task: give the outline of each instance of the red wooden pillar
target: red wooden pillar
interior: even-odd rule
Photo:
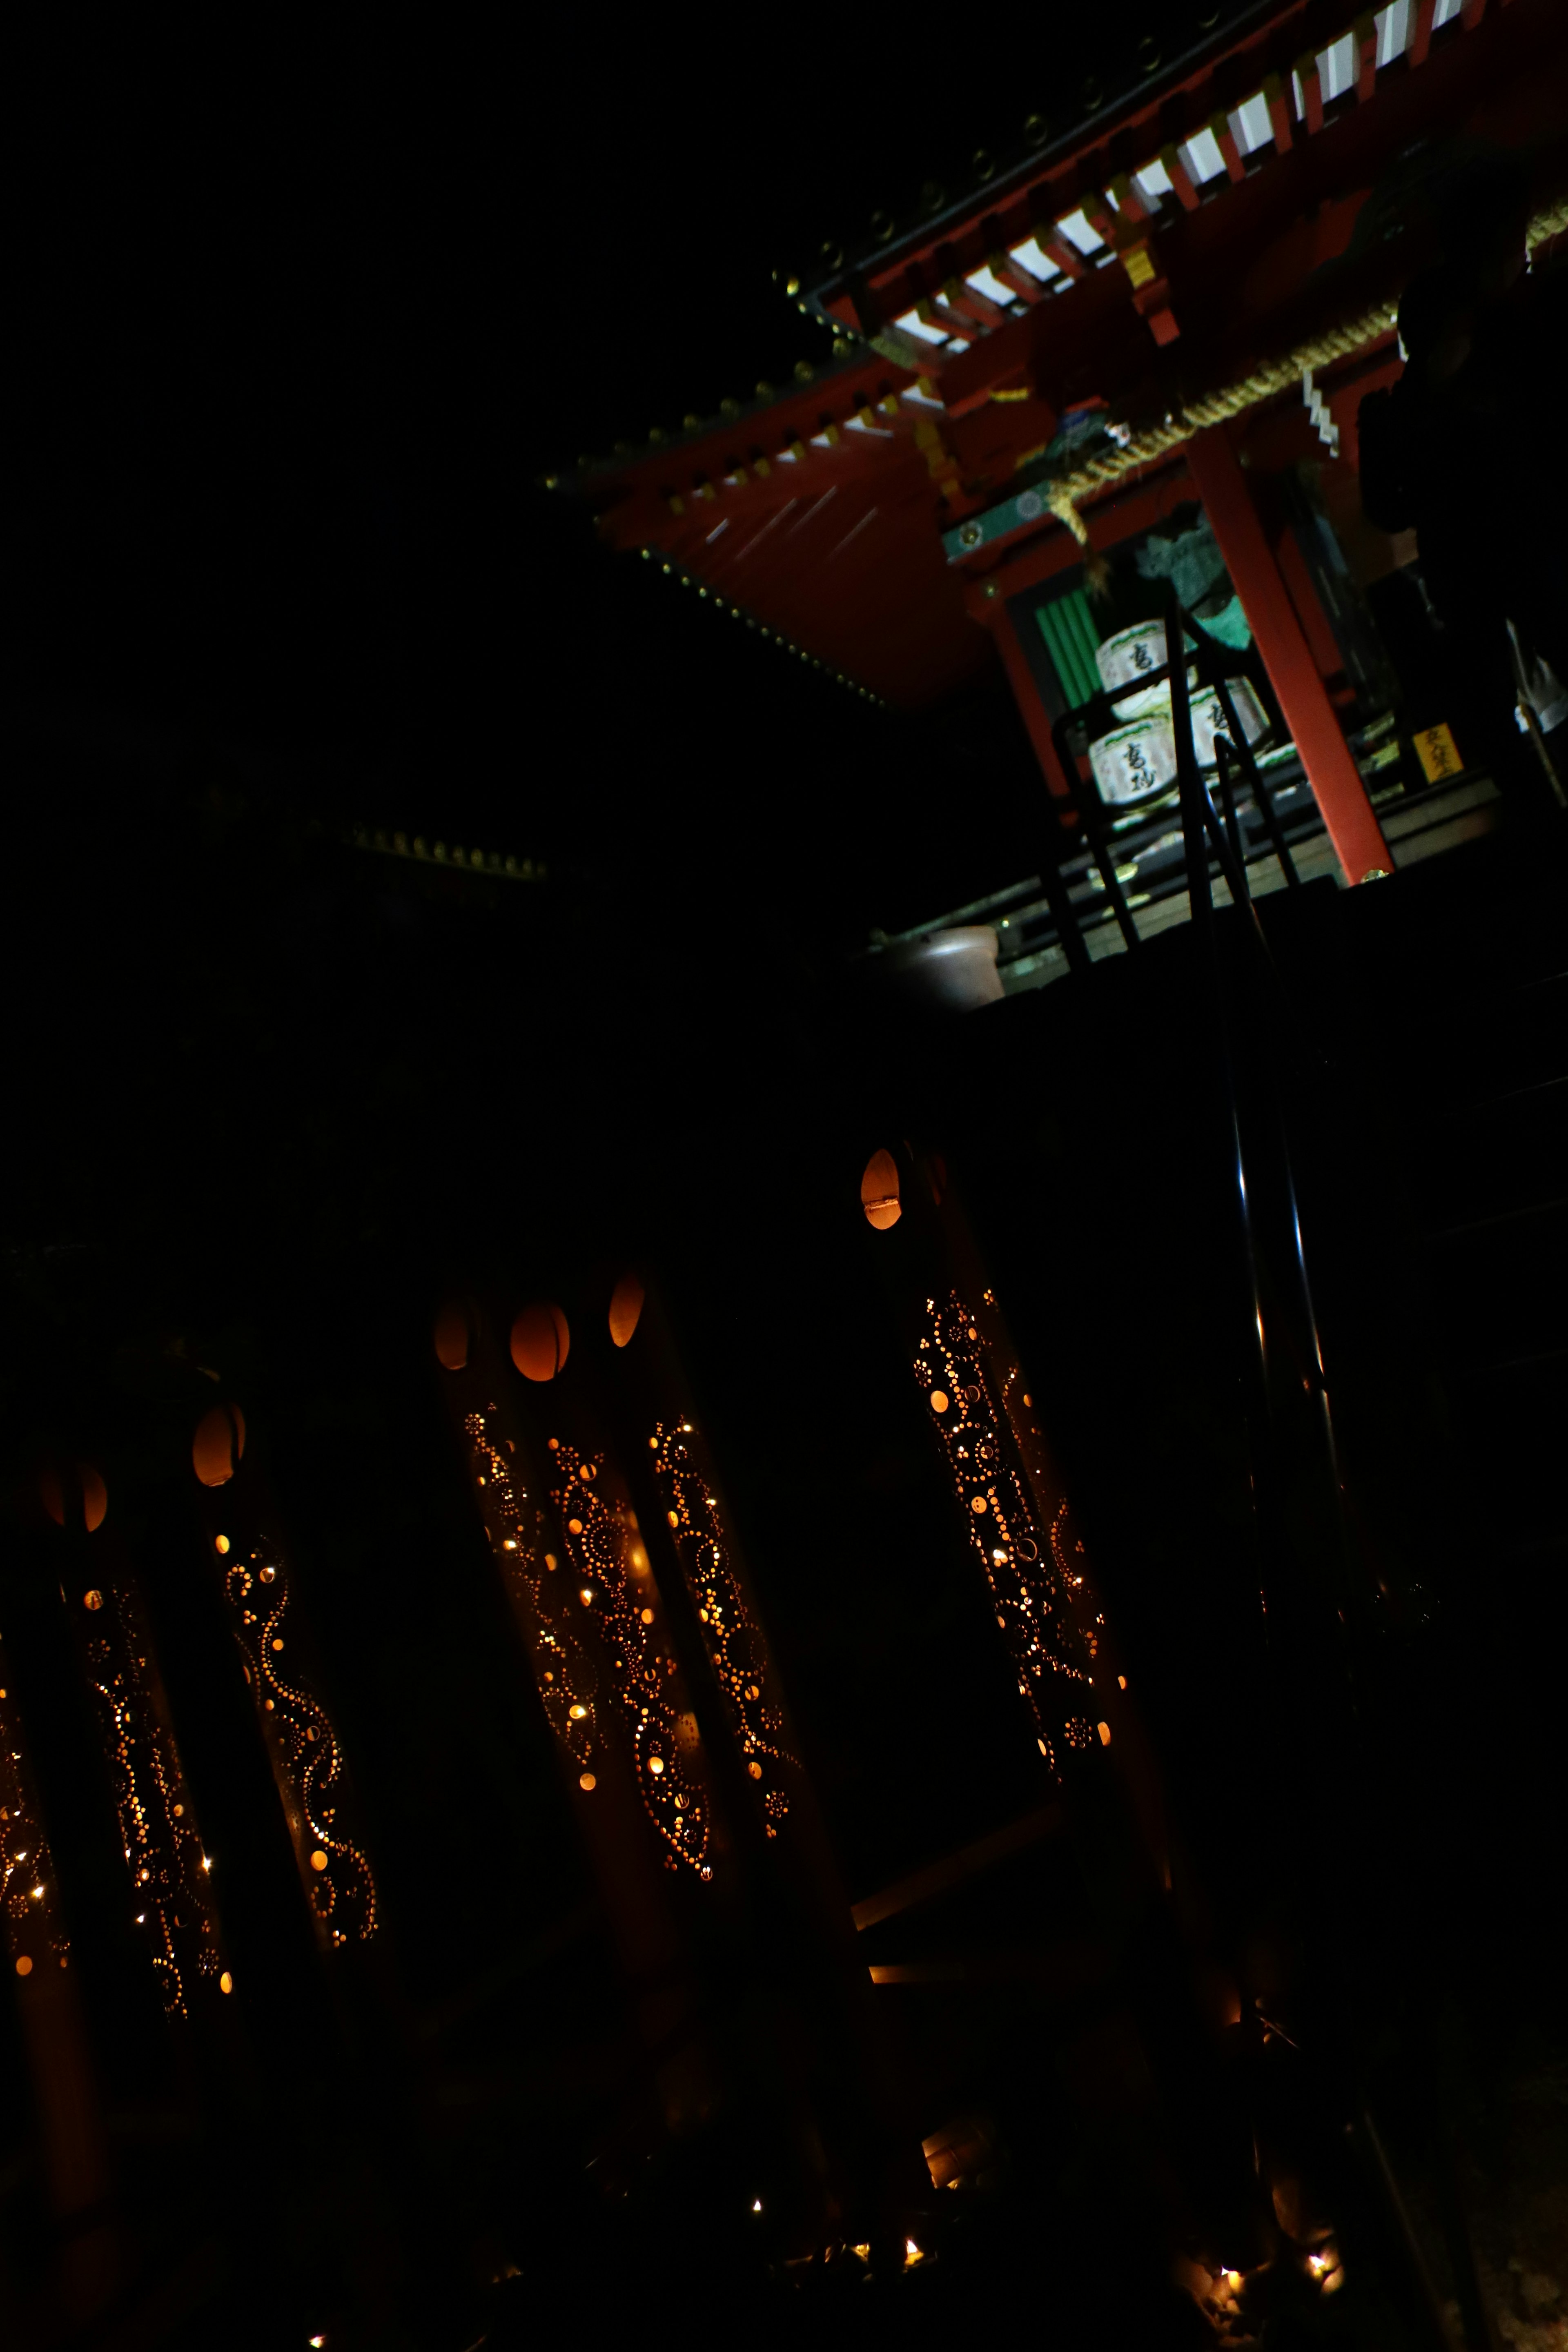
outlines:
[[[1187,463],[1261,655],[1344,874],[1352,884],[1393,871],[1394,862],[1258,519],[1244,472],[1223,425],[1200,433],[1187,446]]]
[[[1052,799],[1060,803],[1063,815],[1069,814],[1074,796],[1074,780],[1068,777],[1058,755],[1050,720],[1010,614],[1000,593],[991,594],[997,583],[987,581],[977,596],[971,594],[970,608],[993,634],[1016,701]]]

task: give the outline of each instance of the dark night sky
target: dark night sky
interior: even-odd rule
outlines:
[[[886,26],[657,28],[617,48],[574,16],[521,35],[435,28],[289,44],[261,25],[155,49],[123,27],[37,75],[25,143],[22,372],[31,426],[17,452],[29,510],[20,706],[258,747],[311,805],[513,850],[644,862],[668,850],[671,818],[721,895],[780,888],[846,934],[928,906],[927,811],[889,839],[879,775],[908,732],[754,646],[725,645],[648,572],[600,552],[581,518],[535,487],[546,468],[784,374],[827,341],[773,280],[886,204],[903,216],[929,176],[956,186],[977,143],[1005,152],[1032,110],[1066,114],[1084,69],[1114,55],[1114,15],[1102,10],[1029,69],[1020,47],[966,67],[955,34],[916,54]],[[1016,781],[1027,756],[1005,703],[968,731]]]

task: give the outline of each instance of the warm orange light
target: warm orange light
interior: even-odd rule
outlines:
[[[91,1465],[79,1463],[76,1466],[76,1477],[81,1499],[84,1520],[89,1532],[93,1532],[102,1524],[107,1509],[107,1490],[102,1477]],[[65,1524],[64,1491],[58,1471],[53,1464],[47,1464],[40,1475],[39,1487],[40,1498],[49,1517],[59,1527]]]
[[[651,1625],[654,1622],[655,1612],[651,1607],[645,1607],[640,1612],[640,1620],[645,1624]]]
[[[617,1349],[626,1348],[634,1335],[645,1303],[645,1288],[636,1275],[628,1272],[616,1284],[610,1301],[608,1321],[612,1341]]]
[[[231,1994],[233,1990],[233,1979],[231,1973],[226,1970],[219,1977],[219,1990],[226,1996]]]
[[[580,1776],[579,1786],[585,1791],[591,1792],[596,1788],[596,1779],[595,1774],[591,1772],[584,1772]]]
[[[554,1302],[543,1301],[530,1305],[517,1316],[510,1336],[510,1350],[515,1366],[527,1379],[542,1384],[553,1379],[564,1366],[569,1353],[570,1337],[566,1317]]]
[[[1125,1675],[1118,1675],[1118,1685],[1121,1690],[1125,1691],[1127,1687],[1127,1681]]]
[[[33,1966],[32,1959],[25,1954],[17,1958],[16,1964],[16,1972],[20,1976],[25,1977],[31,1973]]]
[[[435,1350],[439,1362],[447,1370],[457,1371],[465,1368],[468,1360],[469,1339],[467,1318],[461,1307],[454,1302],[448,1302],[441,1310],[437,1318],[433,1333]]]
[[[658,1756],[652,1756],[648,1760],[650,1772],[656,1775],[661,1775],[665,1768],[663,1759]]]
[[[933,1411],[939,1414],[945,1413],[949,1408],[950,1399],[945,1392],[939,1389],[931,1391],[931,1402]]]
[[[976,1496],[972,1498],[972,1509],[977,1515],[985,1513],[988,1507],[987,1499],[983,1496]]]
[[[230,1549],[230,1543],[226,1534],[220,1533],[215,1539],[215,1548],[220,1556],[226,1556]]]
[[[84,1596],[84,1604],[89,1612],[97,1612],[102,1608],[102,1592],[95,1589],[87,1591]]]
[[[232,1478],[245,1450],[246,1428],[243,1414],[237,1406],[223,1405],[213,1407],[199,1422],[193,1443],[193,1464],[199,1481],[210,1488],[218,1487]]]
[[[1109,1747],[1111,1743],[1111,1731],[1108,1723],[1101,1721],[1097,1724],[1098,1733],[1102,1746]]]
[[[319,1849],[312,1852],[310,1856],[310,1864],[312,1870],[319,1873],[327,1870],[329,1858],[325,1852]]]
[[[879,1149],[868,1162],[861,1179],[860,1194],[863,1210],[868,1223],[879,1231],[889,1230],[902,1215],[899,1171],[891,1154],[884,1149]]]

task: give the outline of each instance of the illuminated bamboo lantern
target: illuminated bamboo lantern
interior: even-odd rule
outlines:
[[[800,1767],[790,1742],[775,1665],[741,1571],[736,1547],[717,1492],[717,1482],[702,1440],[690,1419],[658,1423],[648,1441],[656,1484],[744,1774],[753,1791],[769,1839],[775,1838],[798,1792]]]
[[[525,1378],[540,1385],[553,1380],[565,1365],[570,1349],[570,1333],[565,1315],[558,1305],[544,1300],[524,1307],[515,1318],[510,1336],[510,1351],[513,1362]]]
[[[205,1488],[233,1486],[218,1503],[216,1494],[205,1507],[208,1544],[221,1583],[319,1943],[328,1952],[374,1937],[379,1921],[374,1877],[353,1822],[345,1755],[307,1662],[311,1644],[292,1594],[291,1561],[277,1531],[278,1517],[254,1465],[240,1474],[245,1423],[238,1406],[225,1403],[203,1417],[193,1438],[192,1462],[198,1480]]]
[[[127,1569],[117,1567],[73,1613],[79,1645],[96,1706],[130,1879],[134,1922],[145,1941],[166,2014],[186,2016],[198,1983],[226,1997],[235,1982],[226,1958],[207,1856],[178,1750],[153,1639],[138,1589]]]
[[[793,1939],[787,2006],[797,2009],[803,2042],[817,2053],[816,2063],[791,2070],[781,2103],[798,2165],[797,2193],[829,2231],[832,2214],[864,2191],[865,2149],[880,2134],[909,2171],[892,2193],[915,2200],[923,2188],[882,2067],[879,2022],[848,1895],[791,1724],[783,1680],[711,1453],[700,1425],[658,1286],[650,1284],[634,1348],[618,1359],[593,1360],[605,1411],[614,1412],[647,1522],[647,1545],[631,1557],[635,1570],[667,1544],[674,1557],[689,1623],[702,1648],[721,1718],[711,1736],[733,1766],[738,1797],[763,1834],[775,1934]]]
[[[668,2051],[673,2037],[693,2034],[697,1998],[685,1970],[681,1931],[670,1906],[671,1875],[705,1887],[712,1878],[713,1825],[695,1723],[677,1671],[658,1587],[622,1487],[605,1460],[559,1438],[548,1445],[530,1428],[478,1310],[465,1309],[470,1344],[460,1366],[447,1364],[437,1349],[443,1391],[493,1558],[514,1617],[628,1979],[640,2030],[648,2047]],[[679,2123],[708,2099],[711,2066],[697,2039],[660,2067],[666,2121]],[[523,1354],[540,1369],[556,1359],[555,1310],[545,1309],[524,1333]],[[524,1376],[543,1384],[521,1359],[516,1326],[510,1350]]]
[[[1037,1748],[1052,1778],[1060,1779],[1071,1760],[1111,1750],[1128,1774],[1150,1856],[1162,1878],[1167,1874],[1163,1811],[1152,1769],[1125,1696],[1126,1685],[1035,1398],[993,1289],[986,1281],[944,1165],[931,1153],[910,1153],[906,1170],[893,1170],[918,1231],[876,1247],[920,1253],[903,1281],[896,1265],[884,1265],[911,1344],[911,1366],[970,1548],[1028,1715]]]
[[[614,1654],[614,1672],[605,1677],[605,1693],[618,1705],[624,1735],[629,1738],[639,1800],[664,1848],[666,1866],[691,1871],[704,1885],[712,1878],[713,1807],[696,1719],[670,1639],[668,1618],[638,1522],[618,1475],[603,1452],[588,1453],[568,1439],[549,1440],[551,1496],[566,1549],[571,1586],[605,1650]]]

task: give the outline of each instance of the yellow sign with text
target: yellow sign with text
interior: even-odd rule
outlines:
[[[1450,729],[1446,723],[1440,723],[1414,735],[1413,740],[1425,777],[1429,783],[1436,783],[1460,772],[1463,765]]]

